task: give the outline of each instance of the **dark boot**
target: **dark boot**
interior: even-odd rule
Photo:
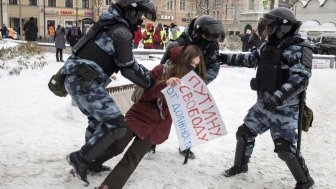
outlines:
[[[229,169],[224,171],[223,175],[226,177],[230,177],[241,173],[246,173],[248,170],[248,164],[245,164],[241,166],[237,166],[235,165],[233,166]]]
[[[87,163],[86,163],[82,154],[80,151],[75,151],[77,152],[73,152],[68,155],[67,158],[68,163],[73,167],[74,174],[83,182],[84,186],[88,186],[89,184],[88,180],[87,179],[87,169],[88,171]]]
[[[111,168],[109,166],[105,166],[101,164],[91,163],[89,163],[88,166],[88,171],[92,173],[99,173],[109,171],[111,171]]]
[[[307,182],[303,183],[297,183],[295,189],[312,189],[314,186],[314,181],[309,175],[307,178]]]
[[[314,185],[314,181],[311,177],[309,173],[308,169],[302,156],[292,152],[290,148],[290,142],[284,139],[277,139],[274,141],[275,145],[275,152],[278,153],[279,158],[283,160],[286,164],[290,171],[294,177],[297,183],[295,189],[309,189],[313,187]]]
[[[156,145],[152,145],[148,151],[148,153],[153,153],[153,155],[156,151]]]
[[[252,148],[254,147],[254,139],[257,135],[252,134],[248,128],[247,128],[244,123],[243,125],[239,127],[237,132],[236,133],[236,139],[237,139],[235,155],[234,161],[234,165],[230,168],[224,171],[223,175],[226,177],[230,177],[241,173],[246,173],[248,170],[248,164],[250,157],[251,156],[245,156],[245,154],[247,146],[249,146]],[[249,141],[248,142],[248,138],[252,138],[253,140]]]
[[[194,153],[190,150],[189,153],[188,158],[191,159],[195,159],[196,157]],[[186,155],[187,150],[180,151],[182,150],[179,148],[179,153],[184,156]]]

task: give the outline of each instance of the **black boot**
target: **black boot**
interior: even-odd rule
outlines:
[[[257,136],[250,132],[250,131],[246,126],[244,123],[243,125],[239,127],[237,132],[236,133],[236,139],[237,139],[235,155],[234,161],[234,165],[230,168],[224,171],[223,175],[226,177],[230,177],[241,173],[246,173],[248,170],[248,164],[250,157],[251,156],[245,156],[246,148],[248,145],[253,147],[254,145],[254,140],[248,142],[248,138],[255,138],[255,136]]]
[[[111,168],[109,166],[105,166],[101,164],[91,163],[89,163],[88,166],[88,171],[92,173],[99,173],[109,171],[111,171]]]
[[[86,163],[82,154],[80,151],[75,151],[77,152],[73,152],[68,155],[67,158],[68,163],[73,167],[74,174],[83,182],[84,186],[88,186],[89,184],[88,180],[87,179],[87,172],[88,168],[87,163]]]
[[[314,181],[311,177],[309,173],[308,169],[302,156],[292,152],[289,146],[290,146],[290,142],[284,139],[277,139],[273,142],[275,142],[275,152],[278,153],[279,158],[283,160],[286,164],[290,171],[294,177],[297,183],[295,189],[309,189],[313,187],[314,185]]]
[[[195,159],[196,157],[194,153],[190,150],[189,153],[188,158],[191,159]],[[184,156],[186,155],[187,150],[180,151],[182,150],[179,148],[179,153]]]
[[[303,183],[297,183],[295,189],[312,189],[314,186],[314,181],[309,175],[307,178],[307,182]]]
[[[148,153],[153,153],[153,155],[156,151],[156,145],[152,145],[148,151]]]
[[[241,166],[237,166],[235,165],[233,166],[229,169],[224,171],[223,175],[226,177],[230,177],[241,173],[246,173],[248,170],[248,164],[245,164]]]

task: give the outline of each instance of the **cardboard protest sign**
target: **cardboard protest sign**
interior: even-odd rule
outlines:
[[[181,84],[174,86],[168,86],[161,91],[164,95],[167,102],[172,119],[175,126],[181,150],[184,150],[198,145],[212,140],[219,137],[224,136],[227,132],[226,128],[219,112],[217,106],[204,81],[192,70],[181,79]]]

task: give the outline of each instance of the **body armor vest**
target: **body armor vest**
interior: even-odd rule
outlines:
[[[262,91],[266,91],[272,93],[273,93],[278,89],[280,88],[282,84],[286,82],[289,76],[289,71],[288,69],[282,70],[281,67],[281,63],[280,59],[282,52],[283,49],[278,47],[277,45],[267,45],[261,55],[260,59],[257,64],[257,70],[256,77],[251,79],[251,86],[252,90]]]
[[[81,58],[93,61],[97,63],[103,70],[109,76],[118,71],[118,67],[115,64],[115,59],[114,55],[110,55],[103,51],[95,42],[95,37],[100,33],[105,32],[108,36],[112,38],[112,34],[115,28],[119,27],[119,23],[118,25],[115,21],[109,21],[101,22],[102,21],[98,22],[90,28],[89,32],[80,39],[74,47],[73,50],[73,54]]]

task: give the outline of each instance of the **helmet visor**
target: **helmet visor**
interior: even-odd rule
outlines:
[[[156,8],[153,2],[151,1],[146,1],[148,2],[141,3],[139,7],[139,11],[148,19],[152,21],[155,21],[156,19]]]
[[[223,25],[220,22],[216,21],[212,21],[214,22],[210,22],[202,26],[200,33],[208,40],[211,41],[220,41],[220,42],[224,41],[225,36],[224,29]]]
[[[274,34],[276,30],[278,23],[278,21],[267,18],[261,17],[258,22],[258,28],[257,28],[259,35],[262,35],[260,36],[264,37]]]

